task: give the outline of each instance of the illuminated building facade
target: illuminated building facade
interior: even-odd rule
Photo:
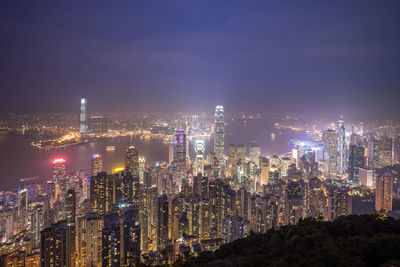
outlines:
[[[231,177],[233,180],[237,182],[241,177],[244,173],[244,169],[246,161],[246,147],[243,145],[238,145],[230,144],[228,148],[228,152],[227,171],[227,176]]]
[[[125,157],[125,167],[128,172],[134,177],[139,177],[139,157],[137,149],[133,146],[131,146],[127,149]]]
[[[73,225],[75,224],[76,210],[76,201],[75,190],[73,189],[69,189],[67,192],[67,194],[65,200],[65,217],[69,224]]]
[[[364,147],[356,144],[350,144],[349,151],[348,172],[348,180],[354,182],[358,182],[359,180],[359,168],[364,168],[365,166],[365,160],[364,155],[365,151]]]
[[[87,102],[86,98],[81,98],[80,113],[80,132],[81,136],[82,136],[86,135],[87,131],[87,126],[86,121],[87,123],[86,114]]]
[[[121,263],[121,238],[120,219],[118,213],[114,212],[104,215],[104,225],[102,231],[102,266],[108,266],[112,267],[123,266]]]
[[[347,190],[345,187],[339,187],[337,188],[332,188],[329,190],[328,197],[327,216],[328,220],[333,220],[341,216],[350,215],[352,212],[352,199]]]
[[[97,135],[102,135],[106,133],[107,133],[106,121],[105,120],[102,116],[90,116],[88,120],[88,124],[89,134],[92,135],[99,136]]]
[[[333,130],[329,129],[325,131],[324,132],[323,138],[324,142],[324,161],[325,173],[325,177],[331,179],[336,179],[337,175],[337,169],[338,171],[337,164],[338,162],[337,157],[338,137],[338,133]]]
[[[360,184],[369,187],[373,187],[374,185],[374,179],[373,181],[374,174],[372,169],[363,168],[359,168],[359,174],[358,172],[359,180]]]
[[[91,174],[92,176],[96,176],[98,173],[103,171],[103,160],[101,156],[102,155],[97,154],[93,154],[91,158]]]
[[[378,164],[375,168],[382,168],[387,166],[391,166],[393,161],[393,139],[391,138],[383,138],[379,140],[378,141]]]
[[[385,174],[383,175],[378,175],[376,178],[376,182],[375,203],[375,210],[379,212],[380,211],[391,211],[392,209],[393,193],[393,176],[390,174]]]
[[[174,162],[184,167],[186,164],[186,148],[187,144],[186,139],[186,134],[184,130],[177,130],[175,135],[174,138]]]
[[[56,266],[75,266],[75,225],[69,225],[67,221],[63,220],[56,223],[52,225],[52,226],[41,231],[41,266],[47,267]]]
[[[204,157],[205,145],[204,140],[196,140],[194,147],[195,155],[196,155],[195,162],[196,167],[195,174],[195,175],[202,174],[203,174],[204,164]]]
[[[225,133],[224,126],[224,109],[222,105],[217,105],[215,109],[215,118],[214,139],[214,152],[219,162],[219,166],[223,164],[224,156],[224,131]]]
[[[84,216],[77,219],[77,228],[78,236],[77,240],[78,258],[78,266],[86,267],[95,266],[101,266],[102,262],[102,238],[103,220],[101,216],[97,214],[88,214]]]
[[[337,123],[337,131],[338,135],[337,144],[337,173],[340,177],[341,176],[345,173],[347,164],[347,149],[345,137],[345,128],[343,119],[341,118]]]
[[[63,158],[57,158],[52,161],[52,174],[53,182],[57,184],[58,183],[60,179],[62,179],[66,178],[66,160]]]
[[[260,166],[259,163],[261,153],[261,149],[260,147],[255,145],[251,145],[249,148],[249,155],[250,161],[254,162],[254,164],[258,167]]]

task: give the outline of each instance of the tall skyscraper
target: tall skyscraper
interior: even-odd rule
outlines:
[[[102,157],[98,154],[93,154],[91,160],[91,164],[92,176],[96,176],[98,174],[96,173],[102,172],[103,168],[103,162]]]
[[[233,178],[239,179],[240,177],[239,173],[244,171],[246,152],[246,147],[243,145],[238,145],[230,144],[228,148],[228,154],[227,171],[227,175]]]
[[[393,188],[393,176],[390,174],[386,174],[384,175],[378,175],[376,178],[376,184],[375,203],[375,207],[376,211],[380,211],[382,210],[387,211],[391,211],[392,210]]]
[[[335,219],[341,216],[345,216],[351,214],[352,212],[352,199],[347,190],[345,187],[336,187],[338,188],[333,188],[329,191],[328,196],[328,215],[327,217],[330,221]]]
[[[249,148],[249,153],[250,161],[254,162],[257,167],[259,167],[260,150],[260,147],[255,145],[251,145]]]
[[[110,266],[115,267],[123,265],[121,262],[121,236],[120,221],[118,213],[109,213],[104,216],[104,224],[102,232],[102,266]]]
[[[195,162],[196,166],[196,171],[195,175],[202,174],[203,174],[204,162],[204,155],[205,147],[204,140],[196,140],[195,144],[194,149],[196,156]]]
[[[125,159],[125,166],[129,173],[131,173],[133,177],[139,177],[139,158],[137,149],[133,146],[131,146],[127,149]]]
[[[75,226],[69,225],[65,219],[41,231],[41,266],[47,267],[54,266],[75,266]]]
[[[387,166],[391,166],[393,161],[393,139],[391,138],[383,138],[378,141],[378,166],[374,166],[377,168],[382,168]]]
[[[364,168],[359,168],[359,174],[358,172],[359,177],[359,180],[360,184],[369,187],[373,187],[373,177],[374,175],[373,170]]]
[[[144,157],[140,156],[139,157],[139,180],[142,185],[144,178],[144,173],[146,169],[146,161]]]
[[[364,149],[365,151],[364,147],[355,143],[351,143],[349,148],[349,152],[348,171],[349,176],[348,180],[351,181],[355,181],[355,182],[359,181],[359,168],[364,168],[365,166]]]
[[[345,128],[343,118],[341,117],[337,124],[338,141],[337,142],[337,161],[338,175],[340,175],[340,176],[344,174],[346,170],[347,160],[347,150],[345,138]]]
[[[186,163],[186,147],[187,143],[186,142],[186,134],[184,130],[177,130],[174,139],[174,161],[179,164],[182,164],[184,167]]]
[[[66,160],[63,158],[57,158],[52,161],[53,173],[52,171],[53,182],[57,184],[59,180],[65,178],[66,176]]]
[[[324,137],[323,135],[324,145],[324,161],[325,173],[325,177],[331,179],[336,179],[337,173],[337,153],[338,133],[331,129],[327,129],[329,130],[324,131]]]
[[[102,236],[103,220],[101,215],[95,214],[89,214],[78,218],[78,224],[77,228],[78,234],[77,247],[79,252],[78,255],[78,266],[101,266],[102,260]]]
[[[220,165],[223,163],[224,151],[224,109],[222,105],[217,105],[215,111],[215,119],[214,140],[214,152],[218,160]]]
[[[65,200],[65,216],[69,224],[73,224],[75,223],[76,209],[76,201],[75,190],[73,189],[69,189],[67,192],[67,194]]]
[[[85,135],[87,131],[86,120],[86,110],[87,102],[86,98],[81,98],[80,115],[80,133],[81,135]]]
[[[107,133],[106,120],[101,116],[90,116],[87,121],[88,130],[87,128],[89,134],[92,135],[101,135]]]
[[[121,221],[122,221],[121,228],[122,237],[121,244],[121,250],[123,266],[134,266],[136,262],[140,262],[140,250],[141,230],[139,220],[138,210],[132,208],[127,210],[126,210],[122,216]]]
[[[174,147],[173,145],[169,145],[168,155],[169,155],[168,163],[171,164],[173,162],[174,158]]]

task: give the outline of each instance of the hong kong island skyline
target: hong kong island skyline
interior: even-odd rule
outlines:
[[[0,266],[350,266],[400,266],[398,247],[400,243],[400,56],[400,1],[277,2],[273,1],[171,1],[94,2],[6,1],[0,4],[0,70]]]

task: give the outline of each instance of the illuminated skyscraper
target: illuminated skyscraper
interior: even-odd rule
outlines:
[[[359,168],[363,168],[365,167],[364,148],[365,147],[354,144],[350,144],[349,153],[349,163],[348,170],[349,176],[348,180],[351,181],[359,181]]]
[[[78,234],[78,238],[77,247],[79,252],[78,255],[78,260],[79,266],[101,266],[102,260],[102,233],[103,223],[102,216],[95,214],[89,214],[82,217],[78,218],[78,224],[77,228]]]
[[[224,109],[222,105],[217,105],[215,111],[215,119],[214,140],[214,152],[218,160],[220,165],[223,163],[224,153]]]
[[[392,210],[393,188],[393,178],[390,174],[386,174],[384,175],[378,175],[376,178],[376,184],[375,203],[375,207],[376,211],[380,211],[382,210],[387,211],[391,211]]]
[[[75,227],[68,224],[66,220],[63,220],[41,231],[41,250],[40,248],[41,256],[41,266],[75,266]]]
[[[246,153],[246,147],[243,145],[238,145],[230,144],[228,148],[228,154],[227,171],[227,175],[233,178],[234,177],[240,178],[241,177],[237,177],[239,172],[243,171],[244,169]]]
[[[391,166],[393,161],[393,152],[392,154],[393,148],[393,139],[391,138],[383,138],[378,141],[378,162],[377,166],[374,167],[378,168],[382,168],[387,166]]]
[[[131,173],[133,177],[139,177],[139,158],[137,149],[133,146],[131,146],[127,149],[125,159],[125,166],[129,173]]]
[[[249,147],[249,153],[250,161],[254,162],[257,167],[259,167],[260,148],[261,147],[253,145]]]
[[[93,154],[91,160],[91,164],[92,176],[96,176],[98,174],[96,173],[102,172],[103,167],[103,163],[102,158],[99,154]]]
[[[123,262],[123,266],[134,266],[136,261],[137,263],[140,259],[140,245],[141,235],[138,211],[137,209],[132,209],[132,208],[125,211],[120,220],[122,221],[121,228],[122,238],[121,243],[121,247],[122,251],[121,251]]]
[[[53,176],[53,182],[57,184],[59,180],[65,178],[66,176],[66,160],[63,158],[57,158],[52,161],[53,170],[52,174],[53,172],[52,178]]]
[[[177,130],[174,139],[174,161],[179,164],[182,164],[184,167],[186,163],[186,147],[187,143],[186,142],[186,134],[184,130]]]
[[[75,190],[73,189],[69,189],[66,196],[65,201],[65,216],[69,224],[75,224],[76,208],[76,201]]]
[[[109,213],[104,216],[104,224],[102,232],[102,266],[121,266],[121,236],[120,221],[118,213]]]
[[[169,153],[168,151],[169,158],[168,162],[170,165],[173,161],[174,157],[174,147],[173,145],[169,145],[169,151],[168,149]]]
[[[325,131],[324,132],[324,137],[323,135],[324,145],[324,157],[325,177],[327,177],[325,178],[336,179],[337,173],[337,153],[338,133],[333,130],[329,129]]]
[[[90,116],[88,119],[88,124],[87,122],[88,127],[88,131],[90,135],[101,135],[107,133],[106,121],[105,120],[102,116]]]
[[[146,169],[146,161],[144,157],[140,156],[139,157],[139,179],[141,184],[143,183],[144,177],[144,173]]]
[[[347,161],[347,149],[345,139],[345,130],[343,118],[341,117],[337,124],[338,141],[337,142],[337,163],[338,175],[340,175],[340,176],[345,173],[346,169]]]
[[[85,136],[87,128],[86,123],[86,108],[87,102],[86,98],[81,98],[80,116],[80,134]]]
[[[205,145],[203,140],[196,140],[195,144],[194,149],[196,156],[196,171],[195,175],[202,174],[203,174],[204,161],[204,157]]]
[[[105,214],[111,211],[111,207],[114,201],[115,189],[114,191],[115,185],[115,180],[113,175],[108,175],[104,172],[97,173],[97,176],[90,177],[90,198],[91,208],[93,212],[101,214]]]
[[[327,217],[329,221],[333,220],[341,216],[351,215],[352,211],[352,199],[347,190],[344,186],[339,188],[332,188],[328,194],[328,213]]]

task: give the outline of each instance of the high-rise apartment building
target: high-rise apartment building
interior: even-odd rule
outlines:
[[[375,207],[376,211],[380,211],[382,210],[387,211],[391,211],[392,209],[393,191],[393,176],[390,174],[385,174],[383,175],[378,175],[376,178],[376,184],[375,203]]]
[[[75,226],[68,224],[67,220],[63,220],[41,231],[41,266],[47,267],[56,266],[75,266]]]
[[[324,161],[325,173],[325,177],[331,179],[336,179],[337,175],[337,157],[338,137],[338,133],[331,129],[327,129],[329,130],[324,131],[323,137],[324,143]]]
[[[125,161],[125,167],[128,172],[134,177],[139,177],[139,157],[137,149],[133,146],[131,146],[126,150]]]

